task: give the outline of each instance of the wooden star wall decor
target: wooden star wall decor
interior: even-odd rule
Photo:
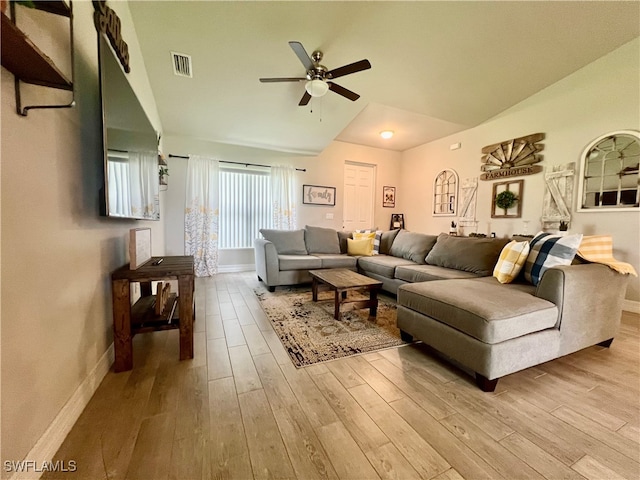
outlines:
[[[543,167],[537,164],[544,158],[538,153],[544,149],[544,145],[537,143],[545,139],[545,133],[538,133],[487,146],[482,149],[483,155],[481,159],[483,163],[480,169],[484,172],[480,176],[480,180],[492,180],[511,177],[529,175],[541,172]]]

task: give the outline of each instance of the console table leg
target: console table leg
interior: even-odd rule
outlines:
[[[194,279],[192,275],[179,275],[178,280],[179,320],[180,340],[180,360],[194,359],[193,342],[193,330],[194,310],[193,305]]]
[[[114,326],[114,351],[115,355],[114,364],[114,371],[119,372],[131,370],[133,366],[131,325],[130,308],[130,284],[129,280],[114,280],[112,283],[113,294],[112,294]]]

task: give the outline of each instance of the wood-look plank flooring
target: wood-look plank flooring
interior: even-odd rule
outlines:
[[[43,478],[162,480],[297,478],[302,479],[593,479],[640,479],[640,323],[636,315],[623,313],[621,328],[610,349],[596,346],[500,379],[496,393],[482,393],[473,383],[472,378],[417,344],[295,369],[254,295],[253,289],[260,286],[253,272],[196,279],[195,359],[178,361],[178,330],[142,334],[134,337],[134,370],[107,375],[53,460],[76,461],[78,472],[62,474],[48,473]]]

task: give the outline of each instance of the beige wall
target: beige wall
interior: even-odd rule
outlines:
[[[305,157],[246,147],[235,146],[179,137],[166,136],[164,144],[166,152],[181,155],[195,154],[202,155],[209,155],[220,160],[255,163],[268,165],[279,164],[287,164],[306,169],[306,172],[298,172],[298,227],[303,228],[306,224],[341,229],[343,214],[343,171],[345,160],[376,165],[376,178],[374,223],[384,229],[388,228],[391,212],[395,210],[382,207],[382,186],[387,185],[396,185],[400,177],[400,153],[341,142],[332,142],[318,157]],[[167,254],[179,255],[184,254],[184,212],[186,172],[187,160],[171,158],[168,161],[170,170],[169,185],[167,192],[166,239]],[[336,206],[315,206],[302,204],[301,196],[303,184],[327,185],[337,187]],[[254,265],[253,249],[244,250],[227,250],[219,252],[219,260],[221,269],[232,266],[245,265]],[[333,213],[333,219],[326,219],[326,213]]]
[[[23,459],[106,352],[112,341],[111,297],[109,275],[112,270],[127,262],[128,230],[134,227],[151,226],[154,254],[164,254],[163,222],[141,222],[105,219],[98,216],[98,193],[102,172],[101,128],[97,62],[97,36],[93,23],[91,2],[74,2],[76,59],[76,108],[60,110],[32,110],[26,118],[15,114],[13,76],[2,67],[1,220],[1,272],[2,304],[1,309],[2,461]],[[142,103],[156,129],[161,129],[143,66],[139,60],[139,50],[126,4],[115,2],[114,7],[123,21],[122,33],[132,53],[130,78],[136,90],[142,90]],[[37,19],[41,12],[34,12],[29,33],[35,40],[42,38],[52,51],[44,50],[55,59],[68,59],[68,47],[58,29],[68,32],[64,22]],[[68,102],[69,93],[26,85],[22,93],[28,103]]]
[[[403,153],[401,189],[399,195],[400,207],[405,210],[411,229],[435,234],[448,231],[451,217],[432,217],[431,212],[434,175],[443,168],[453,168],[462,179],[476,177],[480,174],[480,152],[483,146],[542,131],[546,134],[543,165],[547,169],[552,165],[579,162],[582,151],[587,144],[604,133],[622,129],[640,129],[640,39],[636,39],[513,107],[497,117],[477,127],[407,151]],[[542,201],[544,189],[543,173],[524,177],[524,196],[522,219],[490,219],[490,211],[493,181],[479,181],[477,207],[478,231],[482,233],[496,232],[499,237],[523,232],[523,220],[530,220],[529,233],[533,234],[541,228]],[[575,213],[575,198],[570,232],[613,235],[616,259],[632,263],[640,273],[639,242],[639,212],[595,213]],[[637,278],[632,277],[627,293],[628,300],[640,301],[640,285]],[[462,143],[462,149],[451,151],[448,147],[457,141]]]

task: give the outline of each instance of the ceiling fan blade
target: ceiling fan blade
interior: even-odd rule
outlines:
[[[313,69],[314,66],[312,61],[301,43],[296,41],[290,41],[289,44],[304,66],[306,71]]]
[[[331,70],[332,71],[327,72],[327,78],[337,78],[346,75],[354,73],[371,68],[371,63],[365,59],[360,61]]]
[[[259,78],[260,82],[266,83],[283,82],[296,82],[306,80],[308,80],[304,77],[283,77],[281,78]]]
[[[355,101],[361,96],[354,92],[347,89],[339,85],[332,82],[327,82],[329,86],[329,89],[336,93],[350,100]]]
[[[298,105],[300,106],[304,106],[308,104],[311,98],[311,96],[306,90]]]

